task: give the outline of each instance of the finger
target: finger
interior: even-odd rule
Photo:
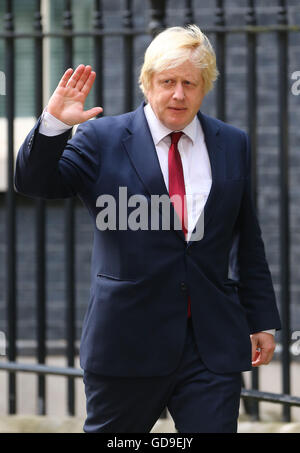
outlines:
[[[82,64],[76,68],[76,69],[74,73],[70,79],[67,85],[69,87],[74,88],[76,85],[81,76],[85,69],[85,66]]]
[[[260,366],[262,363],[262,358],[261,351],[259,350],[257,350],[255,355],[252,360],[252,366],[255,367]]]
[[[96,73],[93,71],[92,71],[89,76],[81,90],[82,94],[83,92],[86,97],[88,95],[92,87],[96,77]]]
[[[257,355],[257,348],[258,344],[257,339],[253,336],[251,336],[252,353],[252,361],[254,361]]]
[[[102,112],[103,112],[103,108],[99,107],[95,107],[91,109],[84,112],[83,111],[83,115],[84,121],[86,121],[96,116]]]
[[[65,87],[67,84],[73,72],[73,70],[74,69],[70,68],[66,70],[60,81],[58,85],[60,87]]]
[[[252,366],[259,366],[261,358],[261,354],[260,350],[256,350],[254,354],[252,356]]]
[[[76,85],[76,87],[80,92],[87,81],[91,72],[92,69],[91,66],[86,66],[84,71],[81,76]]]

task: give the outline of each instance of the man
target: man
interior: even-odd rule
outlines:
[[[75,72],[67,70],[50,100],[46,110],[26,139],[18,155],[15,178],[16,190],[29,196],[48,198],[79,196],[89,211],[94,225],[94,243],[91,271],[91,295],[83,327],[80,355],[87,400],[87,417],[84,427],[85,432],[149,432],[166,406],[179,432],[236,432],[241,386],[241,372],[270,362],[275,348],[274,333],[280,326],[271,278],[266,259],[260,230],[251,200],[249,140],[244,132],[203,114],[199,110],[204,96],[212,87],[217,75],[214,51],[198,26],[168,28],[155,38],[146,51],[139,82],[147,100],[136,111],[118,116],[86,121],[103,111],[99,106],[84,112],[84,103],[96,77],[90,66],[79,65]],[[129,228],[122,217],[125,209],[128,220],[134,214],[133,203],[124,206],[124,194],[121,190],[126,189],[126,201],[137,195],[147,203],[146,210],[152,220],[159,218],[159,228]],[[173,218],[168,228],[164,227],[165,208],[152,202],[156,196],[168,197]],[[114,202],[116,216],[106,229],[101,227],[104,213],[111,219],[101,195]],[[233,244],[237,247],[235,265],[237,272],[235,280],[228,278]],[[73,138],[69,140],[70,127],[82,122]]]

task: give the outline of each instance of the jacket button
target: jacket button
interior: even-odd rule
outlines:
[[[181,282],[181,289],[182,291],[186,291],[187,290],[187,286],[185,282]]]

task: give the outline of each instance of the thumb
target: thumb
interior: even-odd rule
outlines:
[[[83,113],[83,117],[84,121],[86,121],[96,116],[102,112],[103,112],[103,108],[101,107],[95,107],[93,108],[88,110],[84,112]]]

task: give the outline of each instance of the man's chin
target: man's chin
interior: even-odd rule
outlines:
[[[164,124],[167,128],[172,130],[175,131],[181,130],[185,128],[187,126],[188,122],[176,119],[170,119],[166,121],[165,120]]]
[[[167,127],[173,131],[179,131],[184,129],[187,125],[186,123],[170,123]]]

